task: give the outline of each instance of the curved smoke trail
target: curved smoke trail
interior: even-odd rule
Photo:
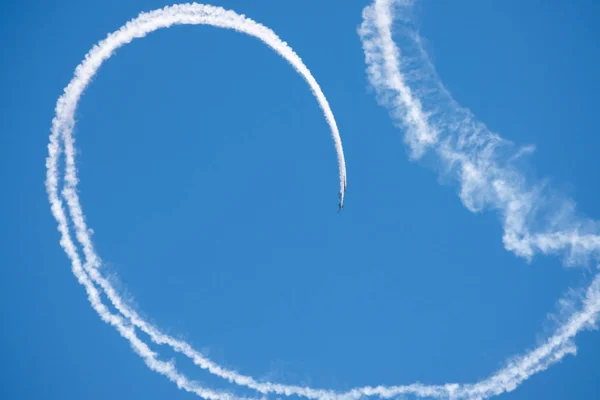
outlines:
[[[77,104],[83,92],[103,62],[111,56],[116,49],[155,30],[178,24],[204,24],[238,31],[258,38],[278,53],[307,81],[321,108],[331,130],[337,154],[340,178],[340,205],[343,204],[346,181],[346,171],[342,144],[333,114],[325,97],[316,81],[297,54],[270,29],[234,12],[211,6],[195,4],[173,5],[147,13],[142,13],[92,48],[81,64],[77,66],[74,76],[57,103],[50,136],[49,155],[46,162],[47,170],[46,186],[53,214],[58,222],[62,246],[72,262],[72,269],[79,282],[84,286],[92,306],[104,321],[114,326],[151,369],[166,376],[180,387],[207,399],[226,399],[232,396],[206,389],[190,381],[176,370],[172,364],[160,361],[147,345],[136,336],[134,326],[149,334],[153,342],[168,344],[176,350],[193,358],[194,362],[213,373],[241,385],[252,387],[263,392],[277,391],[277,385],[264,387],[252,379],[224,369],[208,360],[185,343],[165,335],[145,321],[123,301],[107,279],[103,277],[98,269],[101,264],[93,246],[76,190],[78,181],[75,159],[74,139],[72,133],[75,124],[74,115]],[[71,237],[62,201],[58,194],[59,176],[58,161],[61,150],[60,139],[63,140],[66,163],[62,196],[66,201],[68,210],[86,261],[82,266],[77,247]],[[113,315],[101,301],[99,292],[94,283],[100,286],[112,304],[122,315]]]
[[[492,132],[474,117],[470,111],[459,106],[440,81],[421,44],[420,38],[411,23],[412,0],[375,0],[373,4],[365,8],[359,34],[363,43],[369,81],[376,90],[380,101],[388,107],[396,123],[405,130],[405,141],[411,152],[411,158],[418,159],[428,152],[437,160],[443,173],[455,180],[460,187],[460,198],[468,209],[475,212],[486,208],[495,209],[500,213],[504,230],[503,241],[506,249],[529,260],[537,253],[563,255],[567,265],[585,264],[591,260],[597,262],[600,257],[600,230],[597,222],[579,217],[575,212],[573,203],[541,185],[531,184],[512,162],[524,153],[531,151],[530,146],[515,150],[514,145]],[[461,385],[448,385],[433,397],[470,398],[486,398],[512,390],[529,377],[576,351],[572,339],[580,330],[594,328],[600,309],[600,274],[597,274],[583,296],[580,311],[572,313],[549,339],[536,349],[515,359],[491,377],[475,384]],[[403,31],[406,47],[398,48],[392,37],[394,18]],[[429,397],[427,393],[413,393],[418,396]],[[402,53],[411,51],[415,53],[408,56]],[[401,386],[394,393],[403,393]]]
[[[338,154],[342,202],[346,183],[344,161],[341,143],[333,115],[318,85],[298,56],[269,29],[247,18],[217,7],[194,4],[187,4],[141,14],[93,48],[76,70],[75,76],[57,103],[50,139],[46,186],[53,213],[58,222],[62,245],[72,262],[73,273],[85,288],[90,303],[104,321],[114,326],[151,369],[164,375],[183,389],[210,400],[234,399],[236,396],[203,388],[179,373],[172,364],[158,360],[155,353],[136,336],[135,327],[148,334],[154,343],[167,345],[192,359],[196,365],[235,384],[253,389],[263,394],[295,395],[312,399],[352,400],[367,396],[386,398],[407,395],[422,397],[463,399],[486,398],[512,390],[534,373],[541,371],[575,351],[572,339],[580,330],[593,327],[600,310],[600,276],[595,278],[583,297],[581,310],[572,314],[557,331],[540,346],[522,356],[513,359],[508,365],[485,380],[472,384],[419,385],[362,387],[343,392],[259,381],[214,363],[185,342],[172,338],[147,322],[123,301],[99,269],[101,262],[94,249],[76,191],[77,181],[73,131],[76,106],[83,91],[102,63],[119,47],[154,30],[177,24],[205,24],[236,30],[259,38],[281,55],[306,79],[318,100],[332,131]],[[369,79],[406,133],[405,138],[414,159],[431,150],[448,172],[453,173],[461,188],[461,199],[470,210],[477,210],[488,207],[500,210],[505,231],[504,240],[506,248],[529,259],[537,252],[563,252],[569,265],[597,257],[600,241],[595,224],[575,218],[568,202],[548,225],[537,229],[533,222],[546,208],[532,205],[544,200],[538,187],[532,188],[509,162],[528,149],[520,149],[512,157],[502,158],[501,154],[510,144],[488,130],[467,111],[459,107],[438,80],[421,47],[417,36],[412,36],[412,44],[421,56],[410,60],[402,57],[392,38],[393,5],[407,6],[409,2],[398,3],[391,0],[377,0],[365,9],[360,33],[368,66]],[[62,192],[85,259],[83,265],[71,236],[59,189],[58,161],[63,139],[66,167]],[[101,300],[96,283],[120,314],[112,314]]]

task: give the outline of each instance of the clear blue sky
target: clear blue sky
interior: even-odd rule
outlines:
[[[508,358],[534,346],[553,326],[547,317],[563,292],[586,281],[582,269],[566,270],[557,258],[539,257],[530,265],[504,250],[496,214],[471,215],[460,202],[453,187],[440,185],[434,172],[408,160],[401,135],[366,84],[364,57],[356,30],[365,2],[307,0],[302,2],[222,0],[214,4],[230,8],[270,27],[302,57],[327,96],[340,128],[348,165],[348,190],[344,212],[337,214],[337,175],[335,155],[327,126],[306,84],[278,55],[253,38],[216,28],[187,26],[158,31],[125,47],[103,66],[80,104],[76,129],[81,198],[100,255],[144,314],[172,334],[183,337],[218,362],[259,378],[338,389],[370,384],[473,382],[499,369]],[[0,133],[2,192],[0,199],[0,351],[2,355],[0,399],[189,399],[193,397],[149,370],[112,328],[102,323],[86,301],[85,294],[72,275],[44,191],[46,144],[55,103],[84,54],[100,39],[142,11],[167,5],[156,0],[39,2],[10,0],[0,4]],[[532,162],[538,175],[552,178],[555,187],[575,198],[582,213],[600,218],[597,120],[600,5],[593,1],[423,1],[420,7],[421,30],[442,80],[460,103],[469,108],[493,130],[518,143],[538,146]],[[577,337],[579,354],[530,379],[503,399],[600,399],[600,332],[586,332]],[[219,388],[227,385],[192,368],[190,363],[161,348],[194,378]]]

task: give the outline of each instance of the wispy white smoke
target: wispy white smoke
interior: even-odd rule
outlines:
[[[470,111],[457,105],[440,82],[421,45],[420,37],[410,26],[410,14],[413,1],[401,0],[378,0],[363,11],[364,20],[359,31],[363,43],[370,82],[375,87],[382,102],[388,106],[396,122],[406,130],[405,137],[413,158],[419,158],[429,151],[437,157],[443,171],[454,178],[460,186],[460,196],[465,206],[474,211],[490,208],[499,210],[502,214],[505,231],[504,242],[507,248],[528,259],[538,252],[564,254],[569,266],[595,259],[600,255],[600,238],[597,234],[598,223],[575,216],[573,202],[566,199],[557,201],[555,193],[550,199],[543,186],[531,184],[512,164],[515,159],[532,150],[531,145],[515,150],[514,145],[491,131],[474,117]],[[406,44],[412,51],[409,57],[402,55],[392,38],[393,9],[399,14]]]
[[[269,29],[245,17],[217,7],[194,4],[185,4],[141,14],[94,47],[75,71],[75,76],[58,101],[50,139],[46,186],[53,213],[58,222],[62,245],[72,262],[73,272],[86,291],[91,305],[105,322],[114,326],[151,369],[164,375],[183,389],[210,400],[238,399],[233,395],[201,387],[178,372],[172,363],[163,362],[136,334],[136,328],[147,334],[154,343],[167,345],[190,358],[199,367],[234,384],[253,389],[263,395],[293,395],[313,399],[351,400],[371,396],[386,398],[408,395],[420,397],[466,399],[486,398],[512,390],[529,377],[576,351],[571,339],[581,330],[593,327],[600,310],[600,276],[596,277],[583,296],[580,310],[571,314],[552,336],[535,349],[510,361],[507,366],[483,381],[471,384],[424,385],[419,383],[396,386],[361,387],[344,392],[260,381],[216,364],[186,343],[163,333],[143,319],[119,295],[100,270],[101,262],[94,249],[77,193],[77,178],[73,132],[76,107],[83,92],[101,65],[118,48],[155,30],[178,24],[205,24],[239,31],[258,38],[271,47],[291,64],[308,83],[320,104],[332,133],[339,161],[341,202],[345,192],[346,174],[342,145],[333,115],[319,86],[297,55]],[[570,203],[548,199],[542,186],[530,185],[511,163],[533,148],[526,147],[512,151],[511,144],[490,131],[466,110],[459,107],[439,81],[422,48],[419,37],[414,33],[409,36],[416,56],[409,58],[402,54],[392,39],[393,5],[403,19],[405,29],[408,25],[409,1],[378,0],[364,10],[360,33],[364,48],[370,81],[377,90],[380,100],[389,107],[395,121],[405,129],[405,138],[413,159],[417,159],[428,153],[437,156],[444,172],[454,177],[460,186],[460,197],[469,210],[496,209],[502,214],[505,248],[529,259],[539,252],[564,254],[569,265],[597,259],[600,243],[595,223],[577,218]],[[57,162],[63,148],[65,160],[64,185],[59,189],[60,173]],[[101,302],[99,287],[119,313],[115,315]],[[63,200],[66,204],[79,247],[73,242]],[[79,250],[86,260],[82,264]]]
[[[573,202],[554,194],[543,185],[530,183],[512,162],[532,149],[531,145],[515,150],[512,144],[491,131],[474,117],[470,111],[459,106],[441,83],[422,46],[420,38],[411,25],[411,14],[414,0],[375,0],[373,4],[365,8],[359,33],[362,39],[369,79],[381,102],[388,107],[395,122],[405,130],[405,139],[413,158],[417,159],[428,153],[433,155],[440,165],[441,172],[453,178],[459,185],[461,199],[467,208],[475,212],[486,208],[498,210],[501,216],[504,230],[503,240],[506,248],[529,260],[537,253],[562,254],[568,266],[598,261],[600,253],[599,223],[576,216]],[[451,385],[434,396],[458,398],[485,398],[511,390],[534,373],[544,370],[576,349],[571,340],[582,329],[594,327],[600,309],[600,275],[597,275],[586,292],[581,310],[572,314],[544,344],[532,351],[511,361],[508,366],[486,380],[470,385]],[[396,27],[402,31],[409,55],[405,55],[392,38],[392,29],[395,17]],[[430,396],[423,392],[414,394],[421,396]],[[402,387],[397,387],[397,393],[402,393]]]

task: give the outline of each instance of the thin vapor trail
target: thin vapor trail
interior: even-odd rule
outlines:
[[[49,154],[46,162],[47,168],[46,186],[53,214],[56,218],[61,236],[61,245],[71,260],[73,272],[86,291],[91,305],[104,321],[114,326],[151,369],[166,376],[180,387],[207,399],[216,400],[235,398],[235,396],[206,389],[190,381],[176,370],[172,364],[160,361],[147,345],[136,336],[134,326],[149,334],[154,342],[168,344],[175,350],[191,357],[197,364],[213,373],[238,384],[255,388],[263,392],[285,392],[277,385],[262,385],[250,378],[222,368],[195,351],[187,344],[165,335],[146,322],[121,299],[108,280],[101,275],[98,269],[102,263],[94,249],[77,193],[76,188],[78,181],[75,159],[74,139],[72,133],[75,124],[74,115],[79,100],[83,92],[104,61],[110,57],[116,49],[155,30],[178,24],[204,24],[238,31],[258,38],[277,52],[307,81],[321,108],[331,130],[337,154],[340,177],[340,201],[343,205],[346,183],[346,168],[341,140],[333,114],[325,97],[316,81],[297,54],[270,29],[234,12],[211,6],[195,4],[174,5],[147,13],[142,13],[93,47],[75,71],[75,75],[58,101],[50,135]],[[66,165],[62,192],[79,242],[86,260],[83,266],[79,257],[78,250],[71,237],[63,203],[58,194],[59,179],[58,160],[61,152],[60,139],[63,140]],[[122,316],[112,314],[102,302],[94,282],[100,286],[112,304],[129,322],[123,320]]]

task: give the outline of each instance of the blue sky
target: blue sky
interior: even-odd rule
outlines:
[[[539,256],[529,265],[503,248],[497,214],[472,214],[460,203],[455,186],[441,185],[435,173],[418,162],[409,162],[401,135],[368,86],[361,43],[356,31],[366,2],[307,1],[299,3],[223,1],[219,3],[270,27],[302,57],[326,94],[340,128],[348,165],[348,190],[344,212],[337,215],[337,176],[335,155],[327,125],[306,84],[280,57],[254,38],[209,27],[185,26],[158,31],[121,49],[102,68],[80,103],[76,130],[81,200],[107,271],[118,275],[124,292],[134,298],[139,310],[167,331],[186,340],[218,362],[258,378],[344,390],[358,385],[471,382],[487,377],[511,357],[531,348],[554,327],[547,316],[566,289],[587,283],[592,269],[564,269],[559,258]],[[84,2],[41,3],[11,2],[0,6],[2,51],[0,142],[5,151],[0,172],[4,181],[0,294],[1,340],[4,359],[0,395],[7,398],[193,398],[149,370],[115,331],[100,321],[70,271],[44,191],[46,146],[54,105],[78,63],[94,43],[142,11],[166,5],[158,1]],[[590,1],[567,2],[441,2],[424,0],[419,7],[420,31],[441,78],[457,100],[501,136],[521,144],[536,144],[531,164],[537,175],[551,178],[555,187],[576,199],[580,211],[593,218],[600,215],[594,181],[599,169],[594,152],[598,82],[596,78],[599,6]],[[578,354],[529,380],[503,399],[594,399],[600,395],[596,365],[600,362],[598,331],[577,336]],[[157,348],[193,378],[216,388],[231,388],[163,348]]]

